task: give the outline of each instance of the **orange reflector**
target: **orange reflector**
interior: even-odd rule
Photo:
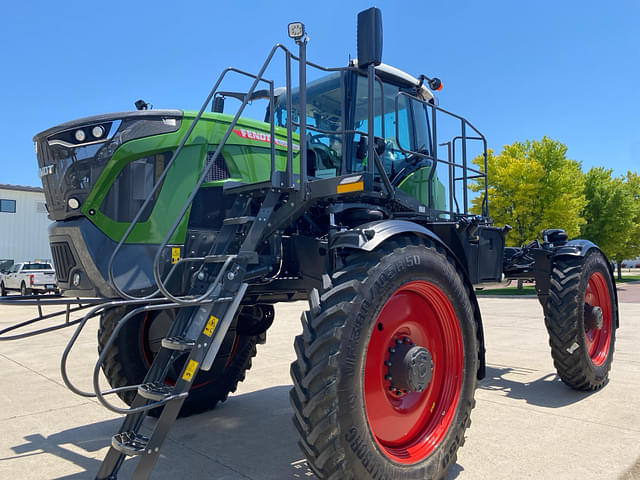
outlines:
[[[345,193],[357,191],[360,191],[364,189],[364,185],[363,181],[358,181],[360,182],[357,182],[342,184],[337,185],[337,193],[342,194],[340,193]]]

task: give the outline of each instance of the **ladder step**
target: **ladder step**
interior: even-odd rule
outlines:
[[[148,383],[142,384],[138,386],[138,394],[144,398],[154,401],[160,401],[166,399],[174,394],[173,387],[165,384],[161,382],[155,382],[153,383]]]
[[[223,220],[223,225],[240,225],[249,223],[255,221],[255,217],[253,216],[241,216],[237,217],[233,217],[227,218]]]
[[[112,447],[122,453],[129,456],[141,455],[147,453],[146,448],[149,442],[149,438],[135,432],[124,432],[116,434],[112,438]]]
[[[229,257],[233,258],[237,256],[234,254],[231,255],[227,254],[221,254],[219,255],[208,255],[204,257],[204,263],[221,263],[225,262]]]
[[[208,255],[204,257],[204,263],[223,263],[229,258],[242,260],[246,260],[248,263],[253,264],[259,263],[259,255],[255,252],[241,252],[237,254],[228,254]]]
[[[172,350],[183,351],[188,351],[192,349],[195,345],[195,341],[184,337],[178,336],[163,338],[161,342],[162,347]]]

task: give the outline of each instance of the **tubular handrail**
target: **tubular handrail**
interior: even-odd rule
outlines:
[[[120,331],[127,322],[139,314],[143,312],[173,308],[184,308],[191,305],[182,305],[174,303],[160,303],[156,305],[146,305],[136,308],[120,319],[103,348],[94,367],[93,378],[94,395],[103,406],[116,413],[123,414],[131,414],[140,413],[163,405],[179,397],[188,395],[188,391],[179,395],[171,396],[159,401],[149,403],[143,406],[132,408],[121,408],[114,405],[105,399],[105,395],[136,389],[137,385],[121,387],[105,391],[101,391],[99,383],[99,379],[100,369],[109,351]]]
[[[70,320],[70,314],[83,310],[97,303],[104,302],[104,299],[93,298],[81,299],[77,298],[75,299],[59,297],[43,299],[35,295],[33,296],[21,297],[17,298],[9,297],[0,297],[0,304],[9,305],[24,305],[37,306],[39,315],[34,318],[11,325],[0,330],[0,341],[7,341],[25,338],[69,327],[77,324],[81,320]],[[64,322],[59,324],[23,333],[7,336],[5,336],[7,333],[24,328],[35,323],[57,317],[63,315],[67,316]],[[65,305],[66,309],[43,315],[42,306],[48,305]],[[77,307],[71,308],[72,304],[78,304]]]
[[[70,380],[67,370],[67,361],[73,347],[77,339],[89,320],[98,315],[100,311],[121,306],[140,304],[145,303],[145,304],[162,301],[162,299],[144,300],[113,300],[105,303],[103,298],[101,303],[86,313],[83,318],[75,321],[74,324],[80,323],[67,343],[61,358],[61,362],[60,366],[62,379],[66,386],[73,392],[84,397],[96,397],[94,393],[84,391],[76,387]]]
[[[158,189],[195,128],[205,110],[211,101],[221,82],[228,72],[236,72],[256,78],[249,94],[253,93],[256,85],[261,79],[270,85],[270,96],[273,97],[273,82],[267,81],[233,67],[228,67],[222,71],[203,104],[175,150],[160,176],[138,211],[130,223],[111,256],[108,265],[108,276],[110,282],[118,294],[127,299],[149,299],[155,297],[162,289],[157,290],[143,297],[134,297],[123,291],[116,283],[113,273],[114,259]],[[224,143],[230,134],[244,108],[248,102],[247,97],[226,132],[215,153],[207,163],[197,184],[169,233],[161,245],[154,261],[154,278],[155,276],[155,263],[168,243],[170,239],[196,194],[198,189],[203,182],[209,169],[217,159]],[[279,46],[278,44],[273,47],[270,58]],[[271,143],[275,140],[272,134]]]
[[[188,262],[193,263],[202,259],[179,259],[165,276],[160,271],[162,255],[205,179],[210,168],[218,159],[224,146],[259,84],[266,83],[269,88],[269,107],[271,170],[271,182],[274,187],[286,187],[294,190],[298,189],[293,173],[293,126],[300,128],[300,177],[302,188],[302,199],[306,198],[307,169],[305,163],[306,156],[304,131],[308,130],[335,136],[342,136],[343,144],[347,144],[347,136],[356,133],[369,138],[368,157],[372,159],[367,166],[367,172],[372,173],[374,169],[378,170],[384,189],[389,197],[393,197],[393,188],[380,159],[374,151],[374,86],[377,82],[381,87],[380,103],[381,113],[384,114],[384,90],[382,82],[372,65],[366,70],[352,66],[333,68],[327,68],[306,60],[306,50],[300,41],[300,56],[295,55],[281,44],[274,45],[257,73],[253,74],[230,66],[221,72],[198,112],[173,153],[165,168],[114,249],[108,262],[108,279],[120,296],[130,300],[147,300],[161,296],[173,302],[183,305],[195,305],[210,297],[215,287],[215,283],[203,294],[195,298],[172,294],[166,286],[178,265]],[[215,151],[205,163],[202,171],[191,192],[158,248],[153,261],[153,279],[156,289],[147,295],[135,296],[117,285],[114,270],[115,259],[154,196],[184,147],[225,77],[230,73],[236,73],[253,79],[249,89],[242,99],[241,104],[220,140]],[[306,125],[306,117],[302,114],[298,123],[293,121],[293,108],[291,74],[291,59],[300,63],[300,81],[306,82],[306,67],[310,66],[326,72],[336,72],[355,71],[368,78],[369,101],[368,108],[368,128],[366,133],[355,129],[329,131]],[[480,132],[464,118],[421,99],[401,91],[396,94],[395,102],[396,128],[396,142],[402,152],[432,160],[436,165],[439,161],[452,167],[455,174],[455,167],[463,168],[465,186],[468,177],[466,171],[466,141],[476,137],[466,137],[465,128],[470,127],[483,141],[486,173],[486,141]],[[421,103],[432,110],[432,155],[407,150],[399,143],[398,120],[398,99],[402,95]],[[274,114],[275,110],[274,81],[263,77],[278,50],[283,50],[286,56],[286,101],[287,119],[286,123],[287,151],[285,177],[279,177],[282,183],[275,185],[275,127]],[[462,125],[463,159],[462,165],[447,161],[438,158],[437,147],[436,115],[438,111],[460,120]],[[429,185],[429,200],[433,198],[432,178],[435,173],[435,168],[430,172]],[[305,88],[300,88],[298,108],[303,108]],[[488,212],[486,192],[483,201],[483,214]],[[454,216],[453,207],[451,203],[448,214]],[[465,212],[467,212],[467,197],[465,189]],[[346,150],[343,148],[343,170]],[[469,170],[482,176],[482,171]],[[380,122],[384,137],[384,122]],[[343,111],[343,124],[346,119]],[[455,156],[455,137],[453,147]],[[485,193],[487,183],[485,174]]]
[[[450,197],[449,211],[433,209],[435,214],[444,213],[449,214],[452,219],[457,214],[452,210],[454,201],[459,211],[457,197],[455,191],[455,180],[463,180],[463,214],[468,215],[467,180],[471,178],[484,178],[485,190],[482,203],[482,213],[484,217],[488,217],[487,186],[487,141],[480,131],[464,118],[427,101],[418,98],[405,92],[399,91],[395,97],[395,142],[403,153],[427,159],[433,162],[433,167],[429,175],[428,184],[430,205],[432,204],[433,194],[432,180],[438,163],[448,165]],[[432,128],[431,137],[432,150],[431,154],[404,149],[399,139],[399,99],[402,95],[431,109]],[[459,120],[461,125],[461,135],[453,137],[449,142],[438,143],[436,123],[437,112],[441,112],[446,115]],[[483,142],[484,171],[477,170],[468,166],[466,159],[466,140],[478,140]],[[461,140],[463,144],[462,149],[462,163],[455,163],[455,144],[457,140]],[[437,147],[448,145],[448,161],[438,158]],[[455,167],[462,168],[463,174],[459,179],[455,177]],[[478,136],[466,136],[467,125],[475,132]],[[477,173],[479,175],[469,176],[467,172]]]
[[[294,123],[291,119],[292,104],[291,97],[292,92],[289,62],[293,59],[326,72],[341,71],[357,71],[362,75],[363,71],[353,66],[334,68],[327,68],[301,58],[293,54],[281,44],[276,44],[269,53],[258,74],[252,74],[230,66],[222,71],[191,124],[187,130],[159,178],[129,225],[111,255],[108,266],[108,277],[116,292],[124,298],[131,300],[146,300],[162,295],[173,302],[181,304],[198,304],[213,293],[209,290],[199,297],[189,300],[171,293],[166,286],[167,281],[178,265],[188,260],[182,259],[175,263],[163,281],[160,272],[160,260],[163,251],[179,225],[205,179],[208,171],[218,158],[222,149],[259,83],[263,82],[269,84],[269,91],[271,136],[270,140],[272,175],[275,170],[275,154],[274,89],[273,81],[264,78],[264,73],[278,50],[283,50],[287,57],[287,124],[287,160],[286,171],[290,188],[296,187],[292,177],[293,167],[292,161],[293,152],[292,129]],[[116,257],[146,208],[157,191],[182,150],[211,100],[215,95],[224,77],[231,72],[253,78],[253,82],[236,113],[220,141],[213,155],[208,159],[197,182],[162,242],[159,246],[153,264],[153,277],[157,288],[152,292],[144,296],[134,296],[124,291],[116,282],[113,268]],[[352,130],[332,131],[331,135],[346,135],[353,133],[370,136],[374,125],[369,125],[369,133]],[[378,82],[382,89],[382,82],[374,72],[374,82]],[[306,169],[300,174],[304,184]],[[384,168],[380,174],[384,179]],[[386,190],[389,186],[384,181]],[[381,105],[384,101],[381,94]],[[300,129],[302,124],[296,124]],[[301,79],[305,78],[301,72]],[[310,126],[311,131],[316,129]]]

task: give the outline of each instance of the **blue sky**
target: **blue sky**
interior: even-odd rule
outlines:
[[[87,0],[58,2],[23,1],[4,4],[0,32],[0,146],[0,183],[39,185],[31,136],[50,126],[87,115],[133,109],[133,102],[141,97],[159,108],[197,109],[222,68],[232,65],[256,72],[273,44],[281,42],[293,47],[286,33],[287,22],[303,20],[310,35],[308,59],[329,66],[342,66],[356,54],[356,13],[373,5],[370,1],[342,1],[300,2],[129,1],[91,2]],[[494,151],[511,142],[548,136],[568,145],[568,157],[581,161],[584,169],[604,165],[619,174],[640,169],[640,1],[628,0],[605,3],[601,1],[495,1],[409,2],[380,0],[375,3],[382,11],[384,30],[383,61],[417,76],[421,73],[442,78],[444,88],[439,95],[441,106],[467,118],[484,133]]]

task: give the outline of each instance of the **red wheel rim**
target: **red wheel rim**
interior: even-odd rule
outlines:
[[[404,464],[416,463],[427,457],[442,440],[453,422],[461,391],[464,356],[460,326],[452,304],[442,290],[431,282],[415,281],[406,284],[394,292],[381,309],[370,337],[366,353],[364,379],[364,401],[368,424],[375,440],[383,452],[392,460]],[[389,358],[389,349],[397,340],[407,337],[414,344],[425,348],[430,352],[433,364],[431,381],[422,392],[410,392],[398,395],[390,390],[391,382],[385,378],[388,369],[384,362]]]
[[[603,320],[601,329],[594,328],[590,329],[585,328],[585,344],[586,350],[592,362],[596,366],[600,366],[605,362],[609,352],[612,323],[612,316],[610,294],[606,280],[602,273],[598,272],[594,272],[589,279],[586,290],[584,302],[592,307],[599,307],[602,311]]]

